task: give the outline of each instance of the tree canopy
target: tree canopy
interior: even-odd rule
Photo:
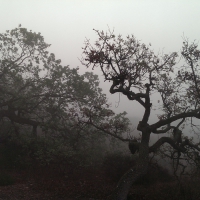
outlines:
[[[146,45],[141,43],[133,36],[127,36],[126,40],[123,39],[121,35],[115,36],[113,32],[106,33],[95,30],[99,38],[94,45],[91,45],[89,40],[85,40],[85,46],[83,49],[83,55],[82,63],[88,67],[99,67],[104,75],[105,81],[111,81],[110,93],[121,93],[126,96],[129,100],[138,102],[145,110],[142,121],[145,125],[148,122],[152,107],[151,98],[152,94],[156,92],[160,94],[162,101],[162,108],[163,114],[159,116],[158,122],[149,126],[149,127],[153,133],[164,133],[175,127],[170,126],[171,123],[181,119],[185,119],[189,117],[194,117],[200,120],[199,89],[199,69],[198,65],[200,54],[200,52],[196,43],[189,44],[188,40],[184,39],[181,55],[186,64],[177,67],[177,61],[178,53],[175,52],[168,54],[157,55],[151,50],[150,45]],[[158,129],[162,127],[167,126],[165,129]]]
[[[0,115],[1,119],[10,121],[15,127],[16,134],[19,130],[19,125],[28,126],[32,127],[32,132],[36,135],[38,126],[44,131],[52,130],[64,135],[68,135],[74,130],[82,130],[86,127],[88,128],[91,118],[98,124],[107,124],[110,119],[110,124],[120,123],[121,119],[125,125],[129,123],[124,114],[116,115],[109,108],[106,97],[99,85],[98,76],[90,72],[80,75],[78,67],[72,69],[68,66],[63,66],[60,59],[56,59],[55,55],[47,51],[49,44],[45,43],[43,36],[39,33],[33,32],[19,26],[19,27],[0,35],[0,50],[1,54],[0,61]],[[127,129],[119,126],[116,131],[122,132]],[[96,113],[91,115],[92,111]]]

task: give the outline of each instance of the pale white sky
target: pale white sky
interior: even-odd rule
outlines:
[[[181,49],[183,35],[191,41],[195,40],[200,41],[200,1],[198,0],[145,0],[57,0],[0,0],[0,17],[1,21],[0,32],[1,33],[14,28],[21,24],[22,26],[35,32],[40,32],[44,37],[46,42],[52,44],[50,51],[55,53],[56,57],[61,59],[63,65],[69,65],[72,67],[80,66],[81,72],[88,70],[80,64],[78,57],[80,58],[85,37],[90,38],[94,42],[96,35],[92,29],[103,30],[107,30],[109,26],[112,30],[114,27],[116,35],[121,34],[125,37],[129,34],[133,34],[138,39],[147,44],[151,43],[155,52],[162,51],[166,53],[177,51]],[[109,95],[109,83],[103,83],[100,85],[104,88],[104,92],[108,94],[109,99],[112,103],[113,107],[117,112],[125,110],[132,116],[136,116],[140,117],[143,113],[138,105],[122,98],[119,107],[115,109],[115,102],[119,100],[119,95]],[[151,121],[155,121],[152,117]]]

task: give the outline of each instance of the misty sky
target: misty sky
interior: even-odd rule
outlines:
[[[41,32],[47,43],[52,44],[49,51],[55,53],[56,57],[61,59],[63,65],[69,65],[72,67],[80,67],[82,74],[87,69],[79,63],[78,56],[80,59],[84,41],[86,37],[93,41],[97,38],[92,28],[106,31],[109,27],[115,30],[115,35],[122,34],[125,38],[128,34],[132,34],[138,39],[147,44],[151,43],[155,52],[162,51],[168,53],[176,51],[180,51],[183,40],[182,39],[183,36],[189,38],[189,41],[200,41],[200,1],[198,0],[145,0],[56,0],[0,0],[0,18],[1,20],[0,33],[3,33],[7,30],[15,28],[20,24],[24,27],[35,32]],[[137,103],[129,102],[121,96],[119,107],[115,108],[115,102],[119,101],[119,95],[108,95],[109,83],[102,82],[101,85],[112,103],[112,107],[116,112],[126,110],[130,116],[142,116],[142,111],[140,107]],[[155,121],[152,117],[150,121]]]

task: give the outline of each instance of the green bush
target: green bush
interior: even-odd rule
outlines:
[[[134,165],[134,162],[129,155],[126,155],[118,153],[119,154],[109,154],[106,156],[105,156],[103,164],[104,172],[106,176],[107,177],[111,180],[114,181],[118,181],[121,177],[130,167]]]
[[[173,178],[169,173],[167,169],[165,169],[161,166],[155,163],[151,163],[148,168],[147,174],[146,174],[142,177],[136,181],[136,184],[143,185],[151,185],[157,182],[167,182],[173,180]]]
[[[3,169],[14,169],[18,168],[23,169],[27,168],[30,164],[30,162],[28,158],[28,154],[21,144],[18,144],[13,141],[9,141],[4,144],[0,144],[0,168]]]
[[[14,178],[10,175],[6,173],[1,172],[0,175],[0,186],[5,186],[14,184]]]
[[[103,166],[106,177],[113,181],[119,181],[119,180],[125,172],[135,165],[136,163],[136,161],[128,155],[124,155],[123,153],[121,153],[116,154],[110,154],[105,157],[103,164]],[[168,171],[161,166],[152,163],[149,166],[147,174],[142,177],[136,181],[136,184],[141,185],[150,185],[156,182],[167,182],[171,180],[172,180],[172,178]]]

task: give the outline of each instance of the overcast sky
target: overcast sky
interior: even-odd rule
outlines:
[[[160,50],[167,53],[181,50],[182,40],[183,35],[191,41],[195,40],[200,41],[200,0],[148,0],[0,0],[0,18],[1,22],[0,31],[2,33],[8,30],[15,28],[20,24],[24,27],[35,32],[41,32],[47,43],[52,44],[49,51],[55,53],[56,57],[61,59],[63,65],[69,65],[72,67],[80,66],[82,74],[87,69],[79,63],[78,56],[80,59],[84,41],[86,37],[94,41],[96,37],[93,28],[106,31],[109,27],[115,30],[115,35],[122,34],[125,38],[128,34],[132,34],[138,39],[147,44],[151,43],[156,53]],[[115,109],[115,104],[119,99],[119,95],[109,95],[108,90],[109,83],[102,83],[101,85],[112,103],[113,107],[117,112],[125,110],[132,116],[142,116],[142,111],[138,105],[132,102],[131,103],[121,97],[119,107]],[[152,117],[151,121],[155,121]]]

